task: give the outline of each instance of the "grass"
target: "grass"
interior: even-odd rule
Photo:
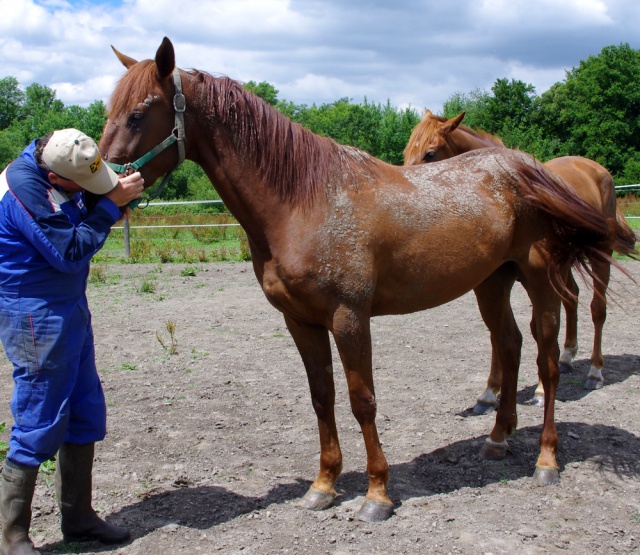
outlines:
[[[93,262],[98,264],[92,279],[92,283],[104,283],[106,278],[100,269],[100,264],[109,262],[124,263],[185,263],[189,264],[220,261],[249,261],[251,257],[246,234],[233,218],[227,214],[213,213],[200,213],[196,214],[178,210],[176,206],[175,213],[171,214],[155,212],[151,209],[134,211],[130,220],[129,247],[129,256],[125,256],[125,245],[123,223],[119,222],[113,229],[103,248],[93,257]],[[151,227],[173,225],[191,225],[195,227]],[[204,225],[216,225],[225,227],[196,227]],[[137,228],[144,225],[145,229]]]
[[[135,371],[138,369],[137,365],[130,363],[124,363],[120,365],[120,369],[130,371]]]
[[[631,216],[636,217],[640,216],[640,196],[632,193],[618,197],[617,200],[619,206],[622,212],[626,217]],[[628,222],[631,227],[636,228],[640,227],[640,221],[635,219],[629,219]]]
[[[147,294],[150,294],[155,293],[156,289],[156,283],[152,280],[148,279],[144,279],[141,284],[140,289],[139,287],[139,292]]]
[[[0,460],[5,460],[9,447],[8,443],[2,440],[0,440]],[[6,429],[6,423],[4,422],[0,422],[0,434],[4,433]]]

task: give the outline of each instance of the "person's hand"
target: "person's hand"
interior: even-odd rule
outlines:
[[[140,172],[136,172],[131,175],[120,177],[118,185],[111,191],[105,195],[108,198],[114,202],[119,208],[127,205],[133,200],[141,197],[144,187],[144,180],[141,176]]]

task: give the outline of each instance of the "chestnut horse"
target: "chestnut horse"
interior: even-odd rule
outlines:
[[[502,395],[494,426],[483,447],[484,457],[504,457],[508,438],[517,428],[516,391],[522,339],[510,306],[509,293],[516,278],[523,283],[532,301],[538,350],[538,365],[545,389],[544,421],[534,479],[543,486],[560,480],[556,458],[558,439],[554,418],[559,349],[557,341],[561,290],[571,265],[587,255],[607,257],[608,225],[602,214],[574,195],[528,155],[504,149],[474,152],[454,162],[409,168],[395,167],[297,125],[231,79],[176,68],[173,44],[165,37],[152,60],[138,61],[115,51],[126,69],[109,101],[109,116],[99,145],[105,159],[113,164],[139,163],[152,150],[155,155],[139,169],[148,184],[180,162],[180,144],[187,158],[201,165],[220,196],[247,234],[255,273],[268,301],[282,313],[305,367],[318,426],[321,452],[318,475],[300,504],[315,511],[330,506],[336,497],[335,484],[341,471],[342,457],[334,411],[335,391],[329,332],[333,335],[347,381],[352,411],[360,426],[367,453],[368,492],[357,517],[367,521],[386,520],[394,510],[387,492],[389,468],[381,447],[375,421],[377,404],[372,373],[371,317],[424,310],[452,300],[473,289],[477,290],[481,313],[491,333],[496,363],[502,368]],[[183,125],[176,125],[175,111],[182,113]]]
[[[616,202],[614,182],[608,171],[598,163],[582,157],[568,156],[553,159],[545,163],[545,167],[564,180],[582,199],[601,212],[607,220],[611,229],[609,252],[616,251],[625,254],[633,254],[636,235],[627,223]],[[473,130],[462,124],[464,112],[450,119],[434,115],[426,109],[423,117],[412,133],[404,152],[404,166],[414,165],[444,160],[472,150],[490,147],[505,147],[500,138],[480,130]],[[606,260],[590,260],[593,277],[594,295],[590,306],[594,328],[594,339],[589,371],[584,386],[588,389],[600,389],[604,383],[602,371],[604,364],[602,352],[602,332],[606,317],[606,294],[610,277],[610,263]],[[564,349],[559,359],[561,372],[570,372],[578,349],[577,326],[577,313],[579,288],[571,274],[567,282],[571,295],[563,295],[562,300],[566,316],[566,331]],[[496,407],[500,389],[501,377],[499,369],[492,365],[486,389],[478,398],[474,412],[483,413]],[[544,391],[540,380],[534,396],[534,404],[543,404]]]

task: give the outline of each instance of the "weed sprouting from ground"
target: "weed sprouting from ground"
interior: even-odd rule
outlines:
[[[160,332],[156,332],[156,337],[163,349],[171,355],[179,354],[178,353],[177,347],[178,343],[175,336],[176,324],[174,321],[168,320],[165,326],[167,331],[169,334],[169,341],[167,344],[164,340]]]
[[[91,266],[88,278],[88,282],[94,284],[102,284],[106,283],[107,279],[107,269],[106,264],[100,264]]]
[[[148,279],[144,279],[140,287],[139,292],[144,293],[155,293],[156,289],[156,283],[153,281]]]

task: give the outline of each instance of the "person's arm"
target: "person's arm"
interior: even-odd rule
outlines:
[[[66,273],[74,273],[84,269],[92,257],[104,244],[113,224],[121,218],[121,211],[116,202],[126,204],[131,200],[140,196],[142,189],[141,179],[138,173],[138,180],[134,176],[124,177],[114,191],[119,190],[113,195],[109,194],[102,197],[86,219],[76,227],[62,211],[54,209],[49,201],[32,195],[22,194],[23,198],[18,198],[19,203],[13,205],[14,213],[11,218],[14,224],[26,238],[56,270]]]

